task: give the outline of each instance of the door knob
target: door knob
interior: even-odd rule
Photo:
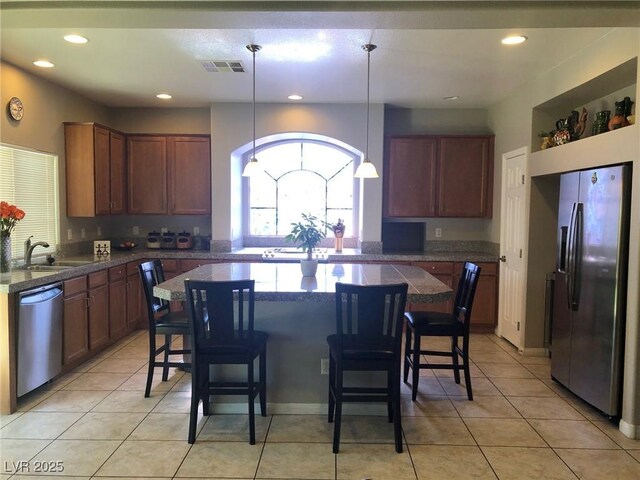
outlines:
[[[506,262],[506,255],[505,257],[504,255],[500,257],[499,260],[502,262]]]

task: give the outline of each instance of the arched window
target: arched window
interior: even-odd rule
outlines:
[[[248,197],[248,228],[249,236],[265,236],[278,237],[288,235],[292,222],[300,221],[301,213],[311,213],[321,219],[334,225],[341,218],[346,225],[345,237],[354,237],[357,230],[356,192],[357,186],[353,176],[354,170],[354,162],[358,157],[356,153],[336,144],[324,141],[297,138],[280,141],[264,145],[255,153],[263,170],[259,175],[250,178]]]

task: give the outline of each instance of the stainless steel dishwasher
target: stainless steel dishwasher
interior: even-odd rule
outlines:
[[[18,293],[17,369],[17,396],[19,397],[42,385],[60,373],[62,365],[63,292],[61,283],[57,283]]]

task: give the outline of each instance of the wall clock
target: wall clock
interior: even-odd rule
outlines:
[[[12,97],[8,104],[8,113],[14,120],[19,121],[23,118],[24,112],[24,108],[21,100],[16,97]]]

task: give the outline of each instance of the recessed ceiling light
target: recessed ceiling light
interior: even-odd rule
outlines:
[[[50,68],[54,67],[54,64],[46,60],[36,60],[38,61],[34,61],[33,64],[39,67],[44,68]]]
[[[445,100],[450,101],[454,101],[459,99],[460,97],[456,95],[451,95],[453,96],[446,96],[442,98]]]
[[[527,37],[519,35],[511,35],[513,36],[508,36],[502,39],[501,43],[505,45],[514,45],[522,43],[526,41]]]
[[[172,97],[171,95],[164,93],[160,93],[162,94],[157,94],[156,97],[160,99],[167,100],[167,99],[171,99]]]
[[[291,95],[290,94],[287,98],[290,100],[302,100],[303,98],[302,96],[295,94]]]
[[[65,41],[76,44],[84,44],[88,42],[88,39],[80,35],[74,34],[68,34],[70,35],[66,35],[63,37]]]

